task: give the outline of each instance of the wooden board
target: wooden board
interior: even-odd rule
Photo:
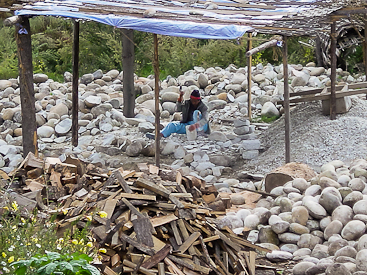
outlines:
[[[176,215],[174,214],[169,214],[171,215],[166,215],[158,217],[154,217],[150,219],[151,222],[154,228],[155,227],[159,226],[169,223],[178,219]]]

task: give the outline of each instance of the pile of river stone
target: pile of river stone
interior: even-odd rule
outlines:
[[[74,154],[80,158],[97,165],[115,167],[122,164],[118,157],[124,155],[131,157],[154,156],[154,144],[145,138],[145,133],[154,131],[154,77],[135,77],[135,91],[138,96],[136,100],[135,117],[126,119],[123,114],[123,72],[112,70],[105,73],[98,69],[95,73],[82,75],[79,82],[79,146],[74,148],[70,144],[72,122],[71,118],[72,98],[72,75],[66,71],[63,84],[50,79],[44,74],[34,74],[34,81],[36,118],[39,150],[46,155],[52,155],[54,150],[58,149],[67,154]],[[257,157],[261,148],[257,135],[259,129],[266,129],[266,125],[250,124],[248,120],[247,67],[239,68],[231,65],[224,69],[219,67],[206,68],[197,67],[176,78],[168,77],[160,83],[160,104],[162,124],[167,124],[170,120],[180,120],[180,114],[175,112],[175,105],[181,86],[187,100],[192,90],[199,89],[204,102],[208,105],[210,112],[210,119],[213,131],[209,136],[199,136],[195,142],[189,142],[184,135],[174,135],[162,142],[161,154],[174,158],[173,168],[181,168],[187,173],[194,173],[211,183],[220,179],[220,174],[240,159],[244,161]],[[18,79],[0,80],[0,169],[8,172],[15,168],[22,160],[21,152],[22,118],[20,104],[20,92]],[[251,108],[254,117],[262,115],[269,117],[278,116],[282,111],[280,106],[273,104],[283,97],[283,67],[258,64],[252,71],[253,75]],[[300,65],[289,65],[289,72],[292,83],[291,87],[295,89],[304,89],[312,87],[320,87],[330,84],[329,72],[310,63],[304,67]],[[345,82],[361,81],[338,69],[338,74]]]
[[[366,230],[367,216],[367,161],[363,159],[357,159],[347,166],[341,161],[336,160],[321,167],[321,173],[308,182],[302,178],[297,178],[272,190],[271,194],[278,195],[275,199],[269,197],[259,200],[254,209],[242,209],[237,212],[228,213],[219,223],[220,227],[229,226],[235,233],[241,233],[245,227],[249,230],[248,240],[274,251],[266,255],[268,259],[275,262],[291,260],[301,260],[293,267],[293,274],[298,275],[326,274],[331,275],[367,274],[367,234]],[[218,191],[232,192],[222,185]],[[236,194],[232,194],[230,199],[238,197]]]

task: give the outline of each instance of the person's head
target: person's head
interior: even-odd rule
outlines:
[[[196,106],[200,103],[201,99],[199,90],[193,90],[193,91],[190,96],[190,100],[192,105]]]

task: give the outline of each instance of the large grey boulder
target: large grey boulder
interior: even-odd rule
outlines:
[[[267,117],[271,118],[272,117],[278,117],[280,113],[279,112],[279,111],[276,107],[272,102],[266,102],[262,107],[261,111],[261,115]]]
[[[58,123],[55,127],[55,132],[59,135],[65,135],[71,130],[72,126],[72,120],[68,118],[67,118]]]

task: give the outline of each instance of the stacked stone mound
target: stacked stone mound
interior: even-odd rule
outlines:
[[[154,131],[154,76],[144,77],[135,76],[134,92],[139,95],[136,99],[135,118],[126,118],[123,114],[123,72],[112,70],[105,72],[99,70],[83,75],[79,80],[79,146],[74,148],[70,146],[72,122],[71,118],[72,98],[72,75],[66,71],[64,75],[64,84],[54,81],[44,74],[34,74],[35,105],[39,151],[49,157],[52,151],[57,150],[56,156],[63,153],[76,155],[81,159],[99,166],[119,167],[121,160],[118,156],[125,155],[130,157],[155,156],[154,145],[144,137],[146,133]],[[244,161],[257,158],[261,147],[256,134],[264,127],[251,125],[247,119],[248,108],[252,109],[253,116],[279,116],[282,106],[273,104],[283,97],[284,90],[283,65],[278,66],[257,64],[252,70],[253,82],[251,87],[252,101],[248,107],[247,68],[230,65],[226,68],[214,67],[209,68],[195,67],[176,78],[168,77],[160,82],[160,103],[162,125],[172,120],[180,120],[180,114],[175,112],[175,103],[179,95],[181,85],[185,93],[184,98],[188,99],[192,90],[199,89],[204,102],[208,105],[210,122],[213,127],[210,137],[201,138],[191,143],[182,135],[178,138],[170,137],[168,143],[163,145],[162,154],[174,157],[177,161],[172,167],[190,167],[191,171],[199,174],[209,182],[216,183],[220,176],[218,170],[229,166],[227,156],[236,156],[231,162],[239,160]],[[22,162],[22,117],[21,113],[19,79],[0,80],[0,148],[0,169],[9,173]],[[310,63],[305,66],[289,65],[289,75],[294,91],[330,85],[330,71]],[[197,161],[189,165],[188,161],[195,154],[219,155],[214,161],[205,159],[205,165],[195,166]],[[355,78],[338,68],[338,79],[348,83],[364,80],[360,77]],[[220,167],[212,170],[213,164]]]
[[[220,222],[220,227],[229,226],[236,232],[241,232],[245,228],[249,228],[248,240],[273,250],[273,252],[266,255],[268,259],[275,262],[279,261],[294,260],[301,261],[293,267],[293,274],[297,275],[330,274],[367,274],[367,234],[366,230],[367,216],[367,190],[366,186],[367,172],[367,161],[363,159],[354,160],[348,168],[342,161],[336,160],[322,166],[321,173],[308,182],[302,178],[297,178],[272,190],[271,194],[278,195],[275,199],[269,197],[259,200],[255,209],[242,209],[235,213],[228,213]]]

